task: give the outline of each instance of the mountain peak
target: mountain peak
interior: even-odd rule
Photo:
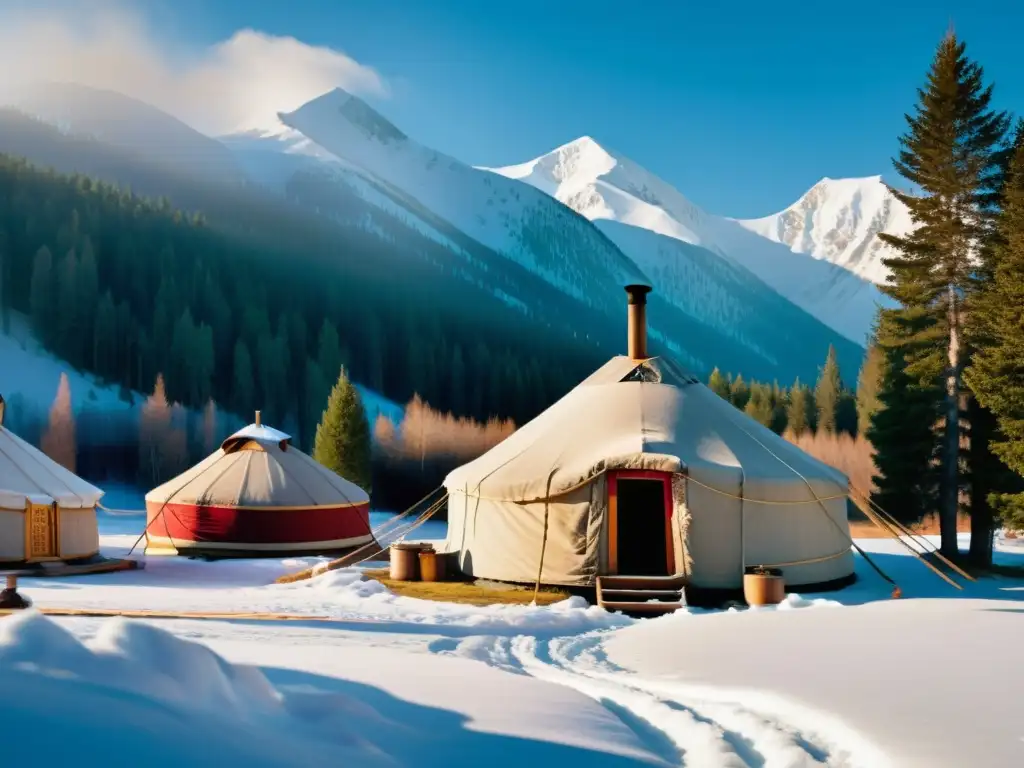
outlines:
[[[278,118],[285,126],[307,133],[299,124],[309,127],[311,122],[322,125],[335,124],[341,119],[344,123],[359,130],[365,136],[384,144],[407,141],[406,135],[363,100],[340,87],[336,88],[308,102],[292,112],[278,114]]]
[[[889,255],[887,246],[877,237],[881,233],[904,235],[914,228],[908,210],[892,193],[879,174],[873,176],[834,179],[829,177],[822,178],[795,202],[780,212],[763,218],[739,222],[742,226],[772,240],[787,245],[791,250],[833,263],[876,283],[884,282],[889,272],[881,260]]]

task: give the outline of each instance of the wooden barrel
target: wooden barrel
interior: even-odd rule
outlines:
[[[398,581],[415,581],[420,579],[418,555],[425,545],[416,543],[399,542],[391,545],[390,550],[390,579]]]
[[[743,580],[744,596],[747,604],[753,606],[774,605],[783,601],[785,597],[785,584],[781,569],[773,568],[749,568],[744,575]]]
[[[434,551],[431,546],[422,550],[418,555],[419,559],[420,572],[422,581],[430,582],[445,581],[445,561],[444,556]]]

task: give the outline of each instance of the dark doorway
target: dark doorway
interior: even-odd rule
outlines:
[[[641,479],[617,479],[617,537],[618,573],[625,575],[660,576],[667,575],[665,498],[664,484],[661,480]]]

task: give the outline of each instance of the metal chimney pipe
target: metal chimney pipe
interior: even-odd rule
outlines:
[[[628,297],[628,327],[627,331],[628,343],[628,356],[634,360],[642,360],[647,359],[646,296],[651,290],[650,286],[636,284],[625,287]]]
[[[261,411],[256,409],[255,414],[255,425],[257,426],[261,426]]]

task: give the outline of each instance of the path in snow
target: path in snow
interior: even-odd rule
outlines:
[[[780,717],[777,704],[765,695],[753,696],[650,679],[623,670],[608,661],[602,646],[608,632],[546,640],[528,636],[435,640],[431,647],[434,652],[479,660],[494,666],[571,688],[594,698],[632,730],[650,750],[672,765],[731,768],[797,768],[801,766],[869,766],[883,768],[887,763],[874,746],[844,725],[818,712],[787,706],[789,717]]]

